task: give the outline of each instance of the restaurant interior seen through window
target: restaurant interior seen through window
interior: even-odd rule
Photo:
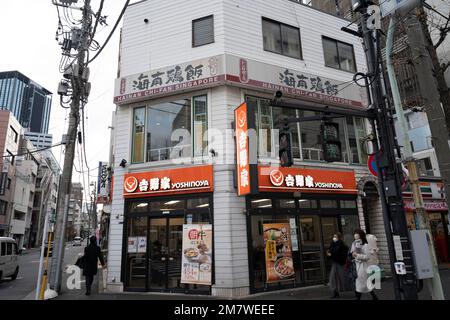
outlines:
[[[271,107],[270,100],[252,96],[246,96],[247,104],[253,108],[255,112],[255,119],[258,138],[258,156],[264,158],[274,158],[278,157],[279,142],[276,130],[272,131],[271,129],[278,129],[280,131],[283,127],[283,120],[287,118],[295,117],[299,118],[320,115],[322,114],[312,111],[298,110],[276,107]],[[356,164],[365,164],[367,161],[367,154],[365,140],[367,135],[366,130],[366,119],[354,117],[332,119],[339,124],[339,134],[343,157],[342,162]],[[294,159],[299,159],[311,161],[324,161],[320,133],[320,129],[321,121],[316,120],[288,124],[292,135],[291,147]]]
[[[311,199],[303,198],[298,199],[267,195],[249,199],[250,211],[249,224],[251,229],[249,235],[249,257],[251,258],[250,277],[252,292],[272,290],[322,283],[327,281],[331,267],[331,263],[326,254],[334,234],[340,231],[343,235],[343,239],[347,246],[351,245],[353,238],[353,231],[359,227],[359,220],[356,201],[350,198],[344,198],[340,200],[311,196]],[[278,281],[268,281],[267,274],[266,247],[264,237],[264,231],[269,223],[275,228],[277,223],[281,229],[283,224],[289,229],[293,266],[295,274],[292,278]]]
[[[135,108],[133,116],[133,125],[132,162],[137,163],[157,161],[196,156],[206,156],[208,140],[206,134],[208,126],[207,99],[207,95],[202,95],[163,103]]]

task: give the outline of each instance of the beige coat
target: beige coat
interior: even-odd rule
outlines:
[[[367,286],[367,282],[369,275],[367,271],[370,265],[378,264],[377,249],[379,248],[374,248],[367,244],[361,245],[357,251],[357,248],[356,241],[352,243],[351,253],[358,251],[355,259],[357,272],[358,276],[355,283],[356,291],[362,293],[367,293],[371,291]]]

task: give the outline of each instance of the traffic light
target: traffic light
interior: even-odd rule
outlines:
[[[284,130],[279,133],[279,155],[280,163],[281,167],[289,167],[293,165],[293,159],[291,145],[291,134],[287,129]]]
[[[321,134],[323,153],[325,161],[330,162],[342,161],[341,143],[339,139],[339,124],[332,122],[326,121],[321,123]]]

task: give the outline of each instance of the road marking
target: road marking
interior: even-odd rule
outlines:
[[[31,261],[31,263],[40,263],[40,260],[33,260],[35,261]]]

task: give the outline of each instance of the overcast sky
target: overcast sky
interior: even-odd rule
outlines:
[[[56,9],[51,0],[2,0],[0,6],[0,71],[7,71],[18,70],[53,93],[53,101],[49,129],[49,133],[53,134],[53,143],[61,142],[62,133],[66,133],[68,124],[66,110],[60,106],[57,91],[57,86],[61,78],[59,71],[59,66],[61,55],[61,49],[55,39],[58,19]],[[89,165],[91,169],[98,167],[98,161],[108,161],[110,128],[112,112],[115,108],[113,101],[114,81],[116,77],[119,41],[119,35],[121,23],[106,48],[91,66],[91,77],[92,89],[87,107],[86,150]],[[103,15],[107,15],[108,27],[99,27],[96,39],[101,45],[109,33],[123,7],[125,0],[105,1]],[[53,148],[53,153],[63,167],[64,158],[61,147]],[[74,171],[73,182],[83,182],[82,175]],[[96,181],[97,170],[91,170],[90,182]],[[92,0],[92,8],[96,13],[100,0]],[[78,157],[75,158],[75,165],[78,171],[80,166]],[[87,173],[85,179],[87,185]]]

